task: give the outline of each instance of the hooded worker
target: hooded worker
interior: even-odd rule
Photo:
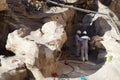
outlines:
[[[88,40],[90,40],[90,39],[87,35],[87,31],[83,31],[83,35],[80,37],[81,43],[82,41],[81,52],[81,56],[83,61],[88,60]]]
[[[81,31],[79,30],[78,29],[75,36],[76,40],[76,56],[79,56],[80,50],[80,39]]]

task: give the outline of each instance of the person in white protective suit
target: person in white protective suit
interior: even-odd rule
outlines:
[[[80,53],[80,47],[81,49],[80,40],[81,31],[79,30],[78,29],[75,36],[76,40],[76,56],[78,57]]]
[[[80,38],[80,39],[82,43],[81,49],[81,53],[82,61],[88,60],[88,42],[90,39],[91,38],[87,36],[87,31],[83,31],[83,34]]]

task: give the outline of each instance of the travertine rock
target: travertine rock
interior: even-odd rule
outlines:
[[[35,31],[34,31],[29,34],[32,34],[25,37],[26,38],[32,40],[34,40],[36,43],[45,45],[46,46],[49,48],[51,49],[49,50],[57,50],[55,49],[60,50],[62,46],[66,39],[66,34],[63,27],[65,27],[59,23],[58,23],[55,21],[51,21],[47,23],[46,23],[42,26],[41,33],[39,29],[38,31],[37,29],[38,33],[37,35],[32,35],[37,32]],[[35,39],[36,36],[37,39]]]
[[[16,54],[16,56],[18,56],[23,59],[22,61],[28,66],[34,66],[38,68],[39,69],[43,70],[43,73],[47,71],[48,72],[47,70],[51,70],[49,74],[47,75],[51,75],[52,70],[54,70],[55,69],[54,66],[55,62],[54,59],[54,55],[56,52],[54,51],[60,51],[62,46],[66,40],[66,34],[64,30],[63,25],[58,23],[55,21],[51,21],[47,23],[46,23],[43,25],[41,30],[39,29],[35,31],[31,31],[30,34],[26,34],[27,29],[22,29],[22,28],[18,30],[16,30],[8,35],[8,39],[7,41],[6,48]],[[53,69],[51,69],[50,65],[51,66],[52,66]]]
[[[24,63],[23,63],[21,59],[23,59],[16,56],[14,57],[8,57],[6,58],[2,57],[0,58],[1,62],[0,71],[0,80],[23,80],[28,76],[27,71],[27,70]]]

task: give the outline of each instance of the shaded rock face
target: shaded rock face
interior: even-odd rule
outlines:
[[[5,42],[3,41],[7,39],[7,36],[8,32],[7,25],[3,23],[6,23],[4,22],[5,18],[3,15],[5,14],[5,12],[1,12],[0,15],[1,13],[1,20],[0,18],[1,23],[0,24],[1,28],[0,35],[1,35],[0,40],[3,42],[0,44],[2,49],[3,47],[4,49]]]
[[[93,28],[90,29],[94,31],[91,32],[92,35],[92,32],[93,32],[93,34],[95,34],[95,35],[103,36],[105,34],[105,32],[110,31],[112,29],[111,26],[110,26],[105,19],[103,19],[102,17],[99,17],[97,20],[95,20],[95,22],[94,21],[92,26]],[[103,27],[103,26],[105,26]],[[95,30],[94,30],[95,29]]]
[[[93,21],[92,25],[88,25],[86,24],[90,24],[92,19],[90,20],[86,19],[84,19],[88,21],[84,23],[87,25],[82,28],[85,30],[87,30],[89,36],[92,37],[98,35],[99,36],[103,36],[105,33],[106,32],[111,30],[112,28],[111,27],[106,20],[101,17],[98,18],[94,21]],[[85,18],[89,18],[89,19],[91,18],[87,17]],[[90,21],[90,22],[89,23],[89,21]],[[103,26],[104,26],[104,27],[103,28]]]
[[[12,55],[12,53],[8,51],[6,51],[5,46],[8,34],[14,30],[16,28],[10,27],[10,26],[7,22],[6,24],[6,20],[9,18],[6,17],[7,13],[7,11],[1,11],[0,14],[0,18],[1,16],[0,21],[0,27],[1,25],[0,34],[0,42],[1,40],[0,47],[0,51],[1,53],[0,54],[4,55],[8,55],[6,54],[11,55]],[[8,54],[9,53],[11,54]]]
[[[112,2],[112,0],[100,0],[102,3],[103,4],[107,6],[109,6]]]
[[[96,11],[98,10],[98,8],[97,1],[99,0],[78,0],[75,4],[75,6],[85,9]]]

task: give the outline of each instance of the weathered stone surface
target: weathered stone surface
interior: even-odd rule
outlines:
[[[60,13],[64,12],[68,10],[68,8],[56,7],[51,7],[50,10],[46,11],[46,13]]]
[[[42,27],[41,29],[38,29],[34,31],[28,32],[27,32],[26,28],[25,30],[23,29],[16,30],[12,33],[10,33],[8,37],[8,41],[6,47],[9,51],[10,50],[16,54],[17,57],[18,55],[20,59],[19,60],[26,64],[28,69],[32,72],[34,77],[35,77],[35,80],[45,80],[43,79],[49,80],[53,80],[53,78],[44,78],[42,74],[40,73],[42,72],[44,75],[48,75],[49,76],[53,70],[53,69],[55,70],[54,64],[55,65],[54,57],[53,53],[57,50],[58,52],[61,48],[66,39],[66,33],[64,32],[64,28],[65,28],[68,34],[67,34],[69,38],[68,39],[67,46],[71,47],[70,51],[71,50],[73,46],[72,44],[73,44],[74,33],[76,29],[71,22],[72,22],[74,14],[74,10],[67,10],[69,11],[65,11],[65,13],[58,15],[58,14],[51,17],[50,18],[49,20],[45,19],[45,23]],[[109,21],[109,17],[104,15],[95,15],[95,18],[92,20],[96,20],[95,25],[99,28],[97,29],[96,27],[97,34],[103,37],[100,37],[104,39],[102,40],[105,40],[100,42],[105,46],[106,50],[110,56],[113,56],[113,59],[116,59],[116,56],[120,57],[119,56],[118,52],[120,52],[118,48],[120,47],[119,43],[118,41],[120,40],[119,33],[118,35],[115,27],[114,26],[116,25],[112,25],[113,23],[110,19]],[[113,76],[116,76],[115,80],[118,80],[119,76],[116,75],[119,74],[119,71],[113,64],[119,64],[119,61],[115,60],[117,61],[112,61],[113,63],[106,64],[105,67],[104,67],[94,75],[88,77],[89,79],[94,80],[93,78],[95,77],[98,77],[98,79],[96,78],[94,79],[101,80],[101,75],[99,78],[99,74],[104,76],[102,79],[105,80],[106,78],[109,79],[113,80]],[[99,8],[99,12],[104,12],[108,14],[111,13],[113,14],[113,18],[114,20],[118,20],[114,14],[107,8],[103,6],[100,4],[102,11]],[[105,70],[106,75],[108,71],[113,72],[110,78],[104,75],[104,70]],[[7,73],[9,78],[9,80],[15,80],[13,79],[11,78],[11,74]],[[72,78],[69,80],[78,80],[81,78]],[[3,66],[7,65],[8,63],[6,64],[2,61]],[[118,70],[118,74],[116,71],[114,70]],[[116,66],[119,67],[120,67],[119,65]],[[63,26],[67,25],[66,26],[66,27]],[[80,27],[81,26],[77,27],[80,28]],[[54,10],[53,12],[55,13]],[[108,27],[110,26],[111,28]],[[112,44],[113,46],[110,45]],[[109,70],[106,69],[111,69]],[[18,79],[17,79],[16,80],[20,80]],[[87,4],[89,4],[88,2]],[[7,80],[7,78],[5,79]],[[29,23],[29,20],[28,21]],[[109,42],[111,43],[108,43]],[[9,63],[9,60],[8,61]],[[14,63],[14,60],[13,61]],[[16,63],[16,60],[15,61]],[[41,69],[41,72],[40,71]]]
[[[55,51],[60,51],[60,50],[62,46],[66,40],[66,34],[65,32],[62,24],[59,24],[55,21],[51,21],[47,23],[46,23],[43,25],[41,30],[39,29],[35,31],[31,31],[31,33],[27,35],[26,32],[26,30],[24,29],[15,30],[14,32],[9,34],[8,37],[7,43],[6,46],[7,49],[13,52],[18,56],[24,59],[22,61],[26,64],[31,66],[35,66],[39,69],[42,69],[43,71],[43,73],[47,71],[48,72],[47,70],[51,70],[48,75],[51,75],[52,70],[54,69],[54,57],[53,52],[55,55]],[[52,68],[53,68],[53,69],[49,69]],[[48,69],[47,67],[48,65]],[[50,67],[51,66],[53,67]]]
[[[94,25],[96,28],[94,33],[97,35],[102,36],[106,33],[104,32],[110,31],[112,28],[111,27],[105,19],[101,17],[99,17],[99,19],[98,17],[96,21],[95,19]],[[103,28],[103,26],[104,26],[104,27]]]
[[[56,12],[57,13],[53,15],[48,18],[46,18],[45,17],[44,22],[55,21],[59,22],[58,23],[63,25],[65,30],[67,34],[67,40],[65,44],[65,46],[69,47],[71,49],[69,49],[71,53],[71,50],[74,50],[71,48],[75,47],[71,45],[75,44],[73,43],[74,35],[75,26],[72,25],[74,24],[70,22],[73,21],[75,13],[75,10],[70,9],[66,8],[56,7],[58,8],[53,7],[53,11],[50,12],[54,13],[55,10]],[[61,13],[58,13],[59,11],[59,9],[63,10],[59,12]]]
[[[55,21],[51,21],[47,23],[46,23],[42,26],[41,33],[40,30],[38,30],[39,32],[38,36],[40,37],[36,37],[35,35],[32,35],[36,32],[31,32],[31,35],[26,36],[25,38],[27,38],[31,40],[33,40],[37,43],[39,44],[43,44],[52,50],[56,50],[56,49],[60,50],[62,46],[66,39],[66,34],[64,30],[63,25],[60,24]],[[32,38],[35,37],[39,39]]]
[[[6,22],[2,21],[2,23],[0,23],[1,28],[0,31],[0,42],[1,40],[0,46],[1,46],[0,50],[2,51],[5,47],[5,42],[6,44],[5,40],[7,40],[7,37],[9,30],[7,26],[7,24],[3,24]]]
[[[115,13],[118,17],[120,20],[120,8],[119,10],[120,6],[120,0],[112,0],[111,5],[109,6],[112,11],[115,12]]]
[[[1,0],[0,3],[0,11],[7,10],[8,8],[8,4],[7,6],[6,0]]]
[[[110,50],[114,51],[111,53],[119,53],[119,51],[118,46],[120,46],[119,43],[117,44],[118,43],[115,41],[120,39],[119,32],[117,25],[114,24],[117,24],[115,20],[119,20],[118,19],[114,13],[110,10],[108,9],[104,6],[99,3],[100,9],[99,7],[99,12],[103,12],[107,14],[112,13],[113,15],[113,17],[111,18],[107,15],[103,15],[95,14],[97,15],[93,18],[95,19],[99,19],[100,21],[99,20],[97,24],[96,22],[96,26],[98,26],[98,25],[102,27],[104,26],[104,28],[100,30],[104,31],[101,33],[105,33],[103,35],[104,42],[103,40],[103,45],[106,47],[107,51],[112,51]],[[114,42],[112,42],[113,44],[114,46],[115,44],[114,48],[115,48],[114,50],[112,46],[110,46],[111,44],[112,43],[108,43],[105,42],[108,41],[109,42],[108,40],[110,40],[110,42],[112,41]],[[101,18],[101,21],[99,17],[101,17],[105,19],[106,21],[102,20]],[[97,33],[101,32],[102,31],[98,31]],[[109,45],[109,49],[107,45],[108,44],[109,44]],[[110,20],[107,20],[108,18]],[[107,21],[107,23],[105,22]],[[116,50],[117,48],[118,50]],[[112,21],[113,20],[115,21]]]
[[[100,0],[103,4],[107,6],[114,12],[115,12],[115,13],[118,17],[120,20],[120,8],[119,10],[120,6],[120,0]]]
[[[113,1],[115,0],[98,0],[102,2],[101,3],[107,6],[109,6],[112,2]]]
[[[0,80],[24,80],[27,76],[27,68],[26,70],[25,65],[22,61],[21,58],[20,58],[16,56],[14,57],[10,57],[6,58],[2,57],[0,58],[1,62],[0,71]]]
[[[105,31],[104,35],[102,36],[103,40],[102,42],[101,40],[101,42],[105,48],[107,53],[107,59],[106,63],[102,68],[92,75],[88,76],[88,79],[91,80],[102,80],[100,79],[105,80],[113,80],[113,79],[118,80],[120,79],[119,75],[120,75],[119,67],[120,67],[119,63],[120,64],[119,60],[120,56],[119,52],[120,53],[119,47],[120,49],[120,44],[115,40],[120,40],[120,38],[119,34],[120,34],[118,29],[116,25],[111,20],[107,20],[108,18],[110,19],[109,16],[97,14],[95,17],[96,18],[100,17],[104,18],[107,22],[109,24],[103,25],[104,24],[99,22],[99,24],[101,27],[105,27],[109,25],[110,27],[111,25],[111,29],[109,31]],[[101,4],[99,2],[99,12],[103,12],[107,14],[112,13],[113,15],[113,20],[118,20],[118,19],[114,13],[107,8]],[[111,74],[108,74],[109,73]]]

